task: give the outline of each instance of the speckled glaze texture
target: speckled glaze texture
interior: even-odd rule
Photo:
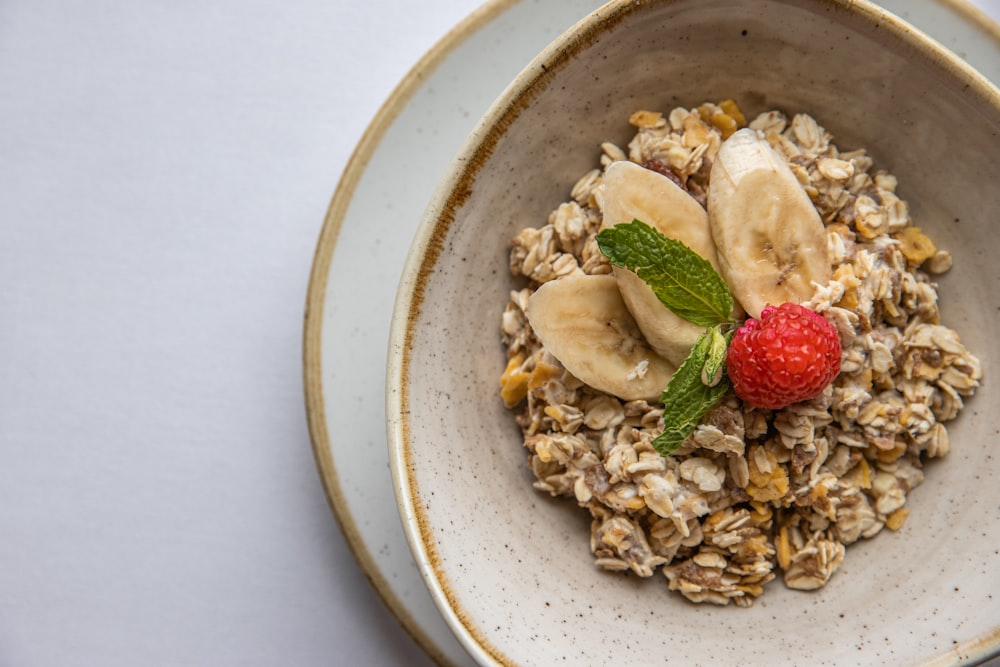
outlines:
[[[497,102],[463,149],[425,218],[403,275],[394,315],[387,386],[391,459],[402,519],[425,581],[457,636],[482,665],[650,665],[943,665],[973,662],[1000,651],[1000,457],[995,448],[1000,428],[993,385],[1000,373],[995,332],[1000,330],[1000,238],[995,227],[1000,209],[1000,92],[905,25],[866,3],[798,0],[615,1],[584,20],[534,61]],[[812,113],[844,150],[865,146],[878,165],[895,173],[914,220],[955,257],[955,267],[940,280],[944,317],[982,361],[986,381],[963,415],[949,427],[952,450],[943,461],[927,465],[927,481],[909,497],[910,518],[899,533],[886,533],[848,548],[845,564],[824,589],[811,593],[789,591],[777,580],[751,609],[695,606],[670,593],[662,575],[647,580],[603,572],[592,563],[586,511],[533,490],[518,429],[497,394],[505,359],[499,337],[499,317],[513,282],[507,271],[508,240],[523,225],[541,225],[582,174],[595,165],[604,139],[626,144],[632,130],[626,120],[636,108],[667,109],[735,97],[749,115],[771,108]]]

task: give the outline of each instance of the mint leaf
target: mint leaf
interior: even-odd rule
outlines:
[[[715,326],[705,333],[710,336],[708,354],[702,369],[701,380],[703,384],[713,387],[721,381],[725,366],[725,362],[729,341],[733,334],[732,329],[728,335],[723,333],[720,326]]]
[[[725,282],[710,263],[681,242],[667,237],[657,230],[638,220],[601,230],[597,237],[598,246],[614,266],[631,270],[650,286],[661,302],[677,315],[697,325],[708,327],[728,321],[734,306],[733,298]]]
[[[664,407],[664,431],[653,440],[653,445],[662,456],[670,456],[695,429],[706,412],[718,402],[730,388],[730,383],[724,372],[725,355],[732,332],[722,333],[722,325],[717,325],[701,334],[689,355],[673,375],[661,397]],[[716,382],[712,387],[703,380],[703,375]]]

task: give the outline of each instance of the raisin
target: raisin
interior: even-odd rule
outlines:
[[[666,163],[659,159],[654,158],[645,162],[640,166],[655,172],[667,177],[679,187],[686,190],[685,184],[679,175]]]

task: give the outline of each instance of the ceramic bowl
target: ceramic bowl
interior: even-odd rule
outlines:
[[[1000,329],[1000,237],[995,228],[1000,203],[1000,96],[996,88],[930,40],[889,14],[865,2],[824,0],[620,0],[586,17],[535,59],[500,97],[468,140],[426,214],[403,273],[392,324],[387,398],[390,457],[401,515],[414,557],[441,612],[475,660],[482,665],[695,664],[765,665],[946,664],[973,661],[1000,651],[1000,456],[994,450],[1000,426],[992,380],[1000,375],[994,333]],[[939,280],[944,317],[983,362],[985,384],[950,430],[951,451],[909,498],[910,518],[898,533],[887,531],[849,547],[844,565],[823,589],[809,593],[787,590],[778,579],[752,607],[694,605],[668,590],[666,580],[608,573],[595,566],[589,547],[589,516],[572,502],[534,490],[519,429],[497,395],[505,358],[499,335],[500,314],[515,283],[507,268],[509,241],[521,226],[541,226],[580,176],[595,166],[603,140],[625,146],[634,130],[626,121],[635,109],[663,110],[735,97],[749,117],[765,109],[811,113],[844,148],[865,147],[879,166],[895,173],[914,220],[954,257],[954,267]]]

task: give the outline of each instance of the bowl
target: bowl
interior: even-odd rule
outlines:
[[[1000,93],[974,70],[904,22],[869,3],[826,0],[620,0],[585,17],[537,57],[504,92],[469,137],[426,212],[403,271],[392,322],[387,379],[389,457],[402,521],[416,562],[442,614],[475,661],[482,665],[605,664],[959,664],[1000,654],[1000,457],[991,450],[1000,422],[993,410],[992,381],[998,372],[993,334],[1000,326],[1000,239],[993,226],[1000,203]],[[619,154],[645,120],[631,117],[638,110],[669,112],[732,99],[748,121],[769,110],[811,115],[844,152],[863,148],[877,170],[893,174],[878,182],[908,204],[908,217],[945,252],[930,278],[939,288],[941,322],[954,329],[981,364],[983,385],[947,429],[950,450],[919,465],[924,482],[911,490],[890,528],[850,544],[839,567],[818,590],[792,590],[778,578],[728,605],[697,604],[673,589],[661,566],[651,577],[602,569],[591,550],[591,515],[572,497],[555,497],[537,485],[515,414],[501,399],[499,379],[508,361],[500,332],[502,313],[512,293],[528,284],[508,269],[512,238],[524,227],[541,227],[586,174]],[[768,556],[776,561],[789,546],[775,538]]]

